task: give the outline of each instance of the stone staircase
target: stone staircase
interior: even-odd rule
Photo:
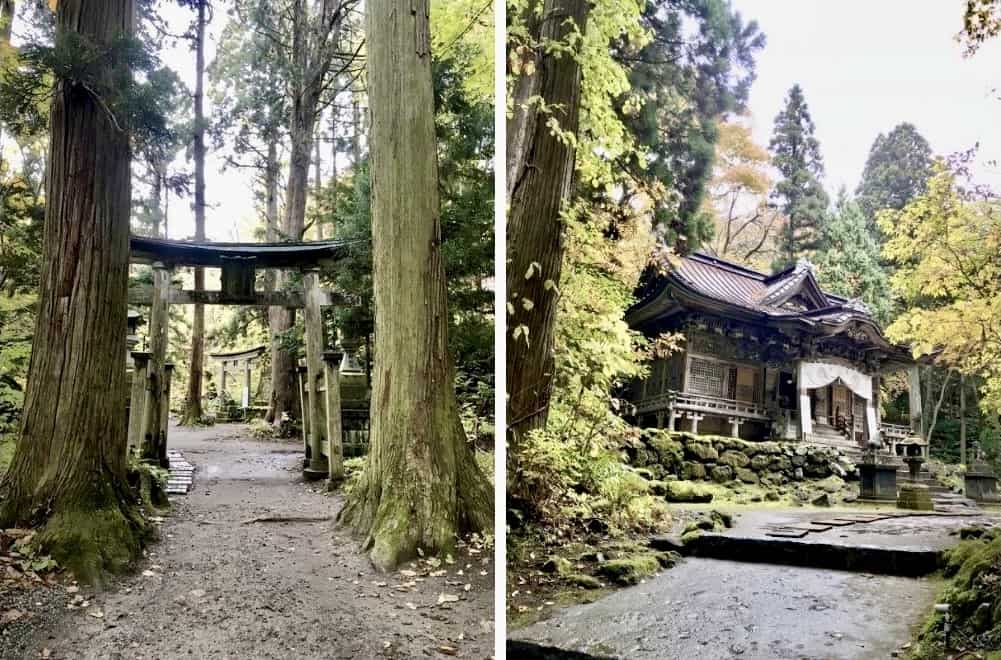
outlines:
[[[848,438],[842,433],[830,425],[814,422],[813,426],[813,430],[810,436],[810,441],[817,444],[842,448],[857,448],[857,444]]]

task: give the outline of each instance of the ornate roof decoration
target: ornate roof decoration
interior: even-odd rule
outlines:
[[[720,316],[758,323],[778,329],[799,330],[816,336],[827,337],[841,334],[857,339],[862,336],[869,349],[879,349],[898,356],[910,355],[907,349],[888,342],[866,306],[857,299],[850,299],[823,291],[817,282],[812,264],[804,259],[777,273],[768,275],[707,254],[696,252],[681,259],[679,264],[663,275],[658,275],[646,283],[640,293],[641,299],[626,312],[626,319],[632,327],[687,309],[700,309]]]

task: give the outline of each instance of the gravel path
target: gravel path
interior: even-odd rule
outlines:
[[[188,496],[173,498],[173,510],[162,525],[162,537],[136,572],[101,594],[80,593],[90,603],[87,608],[63,609],[37,628],[27,649],[0,651],[1,658],[341,658],[490,657],[493,649],[493,553],[461,551],[452,564],[431,567],[424,563],[401,567],[406,573],[379,574],[359,552],[358,541],[332,523],[241,523],[266,515],[311,517],[335,515],[343,503],[341,495],[323,493],[323,486],[304,483],[300,475],[302,455],[300,444],[247,441],[243,425],[222,425],[194,430],[171,428],[170,444],[196,466],[194,487]]]

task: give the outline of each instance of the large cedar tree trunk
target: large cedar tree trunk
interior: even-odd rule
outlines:
[[[100,100],[82,85],[57,81],[51,104],[43,258],[37,320],[17,449],[4,483],[5,498],[0,513],[0,527],[39,526],[38,543],[80,580],[99,580],[105,571],[119,571],[140,554],[145,528],[126,483],[125,352],[131,191],[129,134],[118,129]],[[122,35],[133,35],[134,0],[60,0],[57,12],[57,40],[79,35],[101,49]],[[102,76],[108,81],[126,62],[105,62]]]
[[[196,33],[196,83],[194,99],[195,126],[193,152],[195,163],[195,188],[194,192],[195,218],[195,241],[205,242],[205,121],[203,105],[204,97],[204,51],[206,16],[206,0],[199,0]],[[203,304],[194,304],[188,387],[181,425],[196,425],[201,423],[204,416],[202,405],[205,335],[205,310]],[[194,289],[200,291],[205,289],[204,267],[196,267],[194,271]]]
[[[416,555],[418,550],[434,553],[452,549],[457,533],[491,529],[493,508],[490,484],[478,467],[460,421],[454,389],[454,374],[445,334],[449,321],[441,243],[435,136],[434,132],[428,0],[413,0],[410,11],[398,11],[396,0],[370,0],[367,5],[367,61],[371,114],[370,150],[372,181],[373,280],[375,313],[375,362],[370,424],[370,450],[361,482],[355,488],[340,518],[365,538],[364,546],[376,567],[387,570]]]
[[[574,173],[575,149],[555,135],[547,125],[547,117],[539,117],[533,103],[531,111],[517,106],[508,131],[508,142],[519,161],[509,164],[509,196],[507,300],[514,312],[508,314],[507,365],[509,456],[516,460],[519,440],[527,432],[545,425],[548,413],[554,367],[553,352],[554,328],[562,264],[564,256],[563,225],[560,214],[569,197]],[[528,81],[516,83],[515,90],[526,98],[539,94],[562,130],[577,133],[579,121],[581,72],[576,58],[545,51],[534,55],[538,68]],[[545,0],[542,18],[535,25],[539,31],[539,43],[564,42],[575,26],[583,33],[589,6],[587,0]]]

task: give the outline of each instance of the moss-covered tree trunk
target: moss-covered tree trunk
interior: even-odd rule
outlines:
[[[104,102],[82,85],[60,80],[55,86],[51,106],[43,259],[37,320],[17,449],[3,485],[5,495],[0,512],[0,527],[32,525],[40,527],[38,542],[82,580],[98,580],[104,571],[117,571],[140,554],[144,529],[126,482],[126,426],[122,408],[126,399],[125,352],[131,192],[129,135],[115,125]],[[57,41],[79,36],[104,49],[120,36],[134,34],[135,0],[60,0],[57,12]],[[108,83],[128,64],[110,57],[98,64],[100,77]]]
[[[507,299],[510,306],[506,343],[508,404],[509,457],[517,458],[518,441],[527,431],[545,426],[549,408],[554,367],[553,351],[555,322],[562,265],[565,251],[561,213],[569,197],[574,174],[575,152],[573,144],[554,134],[549,125],[549,118],[557,120],[561,131],[576,133],[579,123],[581,72],[577,59],[547,47],[552,43],[566,43],[574,31],[584,32],[589,5],[587,0],[545,0],[541,17],[530,25],[537,29],[540,52],[536,54],[537,69],[527,82],[516,85],[516,90],[527,100],[539,96],[544,106],[552,109],[552,115],[540,116],[537,103],[518,108],[508,127],[508,139],[515,162],[508,164],[509,188]]]
[[[205,146],[204,85],[205,62],[204,57],[206,14],[206,0],[198,0],[195,40],[196,62],[196,83],[194,97],[195,124],[193,142],[193,154],[195,162],[194,209],[195,213],[195,241],[205,241]],[[194,304],[188,386],[181,423],[185,425],[199,425],[204,417],[202,401],[205,337],[205,310],[203,304]],[[204,267],[196,267],[194,273],[194,289],[200,291],[205,289]]]
[[[490,529],[493,511],[490,483],[478,468],[460,422],[454,388],[454,375],[445,335],[449,320],[446,305],[446,285],[441,246],[436,149],[434,130],[428,0],[415,0],[402,12],[395,0],[370,0],[367,4],[366,43],[371,116],[370,147],[372,192],[373,280],[375,310],[375,362],[370,421],[370,451],[364,473],[340,518],[364,536],[372,562],[383,571],[417,555],[418,547],[428,554],[452,549],[457,532]]]

